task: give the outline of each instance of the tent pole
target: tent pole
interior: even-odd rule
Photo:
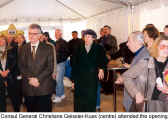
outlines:
[[[128,6],[129,13],[128,18],[129,29],[129,33],[132,33],[134,30],[134,5],[133,5],[129,3]]]
[[[131,4],[130,6],[131,12],[131,32],[135,31],[134,30],[134,5]]]

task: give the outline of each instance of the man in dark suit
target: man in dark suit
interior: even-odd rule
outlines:
[[[22,48],[21,52],[20,61],[20,67],[21,73],[23,80],[22,85],[23,89],[23,93],[25,97],[25,102],[28,112],[51,112],[52,108],[51,95],[53,91],[54,86],[52,76],[54,64],[53,49],[52,47],[46,44],[39,41],[41,34],[41,27],[37,24],[31,24],[28,31],[30,43],[25,44]]]
[[[102,40],[98,42],[101,42],[99,44],[103,46],[106,52],[106,54],[109,60],[112,58],[113,58],[113,56],[117,51],[117,41],[116,37],[111,34],[111,27],[107,25],[106,24],[103,28],[104,36],[100,39]]]
[[[76,31],[72,31],[72,36],[73,40],[72,38],[68,43],[68,46],[71,59],[72,59],[72,55],[73,55],[76,49],[78,49],[79,46],[83,43],[85,42],[83,40],[78,38],[78,32]]]

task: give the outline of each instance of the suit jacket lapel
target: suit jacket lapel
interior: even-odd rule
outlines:
[[[43,50],[41,49],[42,45],[42,43],[40,42],[37,48],[35,56],[35,61],[33,58],[31,50],[31,44],[28,45],[28,56],[30,56],[33,63],[34,62],[35,62],[39,60],[39,56],[42,56],[39,54],[43,53],[39,51]]]
[[[80,52],[82,56],[87,56],[87,53],[84,43],[81,47],[81,51]]]
[[[31,49],[31,45],[30,42],[27,48],[28,57],[32,58],[30,59],[33,60]],[[28,59],[28,58],[27,57],[27,59]]]
[[[0,62],[0,70],[2,70],[3,72],[1,61]]]
[[[27,50],[25,52],[27,53],[26,57],[28,57],[26,59],[29,65],[30,63],[31,65],[30,71],[32,71],[34,68],[35,64],[34,63],[36,62],[34,62],[31,50],[31,43],[29,43],[27,47]]]
[[[40,42],[36,51],[35,59],[35,63],[39,62],[43,52],[41,51],[43,50],[42,47],[42,43]]]

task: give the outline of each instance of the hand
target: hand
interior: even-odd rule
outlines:
[[[74,89],[75,85],[76,84],[72,83],[72,89]]]
[[[8,73],[11,71],[8,69],[5,71]]]
[[[166,94],[168,94],[168,89],[167,85],[163,84],[163,87],[162,87],[158,85],[157,84],[157,89],[163,93]]]
[[[4,72],[1,71],[0,74],[4,79],[6,77]]]
[[[127,68],[130,68],[130,64],[124,63],[123,66]]]
[[[40,84],[38,79],[36,78],[29,78],[29,84],[34,87],[39,87]]]
[[[5,70],[7,71],[4,71],[5,76],[7,76],[8,75],[10,71],[9,70]]]
[[[111,60],[111,56],[107,54],[106,55],[107,59],[110,60]]]
[[[54,79],[56,79],[56,74],[54,72],[52,75],[53,80]]]
[[[121,75],[119,74],[117,74],[117,81],[116,79],[115,84],[123,84],[124,82],[124,81]]]
[[[1,71],[0,73],[3,78],[7,77],[7,76],[9,72],[7,71]]]
[[[6,87],[8,86],[7,81],[4,82],[4,83]]]
[[[104,79],[104,70],[103,69],[99,69],[98,77],[100,81],[101,80]]]
[[[40,84],[38,79],[36,78],[31,78],[29,82],[30,82],[30,86],[31,85],[34,87],[39,87]]]
[[[140,104],[144,102],[144,97],[140,92],[138,93],[137,93],[135,97],[136,99],[136,104]]]

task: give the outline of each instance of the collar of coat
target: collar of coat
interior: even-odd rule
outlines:
[[[150,61],[148,63],[148,68],[154,68],[155,66],[154,62],[154,58],[152,57],[148,57],[150,58],[143,58]],[[168,64],[167,64],[165,68],[168,68]]]

